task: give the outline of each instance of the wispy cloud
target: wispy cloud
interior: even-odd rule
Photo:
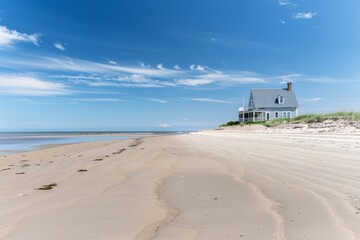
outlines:
[[[289,82],[305,82],[324,83],[334,83],[341,82],[343,83],[348,82],[348,83],[356,81],[356,78],[350,78],[352,77],[346,78],[337,78],[326,76],[312,76],[304,74],[296,73],[292,74],[291,74],[276,76],[270,76],[269,79],[271,81],[278,81],[280,80],[279,84],[283,84]]]
[[[108,63],[113,65],[117,65],[117,62],[112,60],[108,60]]]
[[[39,39],[39,34],[31,34],[21,33],[15,30],[11,30],[9,29],[5,26],[0,26],[0,47],[3,46],[10,46],[15,43],[18,42],[30,42],[36,45],[39,45],[40,37]]]
[[[187,98],[187,100],[200,102],[204,102],[219,103],[233,103],[230,101],[216,99],[206,98]]]
[[[162,99],[154,98],[146,98],[146,100],[147,100],[159,103],[163,104],[167,103],[167,101]]]
[[[82,59],[63,57],[31,56],[17,54],[16,59],[13,57],[5,57],[0,58],[0,63],[2,67],[14,69],[33,70],[60,71],[81,73],[114,74],[136,74],[150,77],[154,77],[163,78],[177,76],[180,74],[179,71],[168,69],[148,68],[132,66],[119,65],[115,65],[95,62]]]
[[[65,51],[66,49],[64,45],[65,44],[59,43],[61,42],[56,42],[55,44],[54,42],[54,47],[62,51]]]
[[[306,20],[314,18],[317,14],[317,12],[308,12],[306,13],[294,13],[293,15],[293,19],[301,19]]]
[[[40,96],[59,95],[63,95],[70,94],[70,92],[65,84],[52,82],[42,80],[34,76],[14,75],[0,74],[0,94],[17,95]]]
[[[288,6],[292,8],[296,8],[298,6],[297,4],[292,2],[288,0],[278,0],[278,4],[281,6]]]
[[[323,99],[319,97],[316,97],[312,98],[305,99],[302,101],[309,102],[315,102],[323,100]]]
[[[124,65],[114,65],[110,63],[100,63],[81,59],[62,57],[47,57],[27,55],[17,52],[16,57],[12,57],[11,53],[4,54],[0,59],[0,66],[8,72],[19,72],[19,68],[23,72],[29,72],[36,73],[44,79],[52,79],[54,83],[61,79],[61,82],[70,82],[74,88],[82,87],[81,85],[103,88],[108,87],[157,88],[172,87],[184,87],[221,86],[234,86],[244,84],[286,82],[290,81],[294,82],[299,81],[306,82],[327,82],[352,81],[352,79],[336,79],[329,77],[306,76],[306,75],[297,73],[277,76],[245,71],[221,71],[200,65],[195,65],[190,69],[174,69],[164,68],[162,64],[155,67],[143,67],[135,65],[126,66]],[[192,70],[200,67],[194,66],[200,66],[202,70]]]
[[[157,68],[161,70],[162,70],[166,69],[162,66],[164,65],[160,63],[161,64],[157,64]]]
[[[88,75],[70,75],[68,76],[64,75],[60,77],[69,80],[77,84],[83,84],[94,87],[130,87],[151,88],[172,87],[176,85],[172,82],[166,81],[149,78],[143,75],[136,74],[128,75],[102,75],[96,74],[86,76]]]
[[[206,67],[205,66],[197,65],[193,65],[195,64],[191,65],[190,64],[190,69],[193,70],[200,71],[204,71]]]
[[[163,124],[159,124],[158,127],[163,128],[170,128],[171,126],[172,125],[165,123],[161,123]]]
[[[356,82],[356,78],[354,77],[345,77],[341,78],[341,77],[338,78],[326,76],[313,76],[304,74],[294,73],[295,74],[291,74],[279,76],[275,76],[269,77],[270,81],[276,81],[280,80],[279,84],[282,84],[288,82],[305,82],[324,83],[352,83]]]
[[[302,75],[297,73],[293,74],[291,74],[279,76],[277,78],[282,81],[279,83],[282,84],[289,82],[294,82],[298,80],[298,79],[302,77]]]
[[[225,73],[218,71],[213,71],[211,72],[207,72],[203,74],[197,76],[193,76],[193,78],[187,78],[179,79],[175,81],[177,85],[193,86],[200,86],[215,83],[222,85],[230,85],[250,83],[256,83],[265,82],[265,78],[262,77],[254,73],[248,72],[237,72]]]
[[[115,65],[95,62],[81,59],[62,57],[20,56],[16,58],[3,56],[5,57],[0,58],[0,65],[5,68],[16,70],[20,69],[31,72],[46,72],[47,76],[51,75],[52,71],[58,74],[67,73],[61,77],[78,84],[84,84],[95,87],[141,87],[148,88],[155,87],[200,86],[210,84],[231,85],[249,83],[257,83],[266,81],[263,77],[254,73],[237,71],[231,72],[222,72],[199,65],[192,65],[190,70],[184,69],[172,69],[164,68],[162,64],[158,64],[157,68],[131,66]]]
[[[178,65],[174,65],[174,69],[179,70],[181,70],[181,67]]]
[[[143,68],[150,68],[151,67],[148,63],[148,65],[143,62],[139,62],[139,65]]]
[[[203,78],[193,79],[195,78],[183,78],[185,79],[176,80],[176,83],[177,85],[190,86],[194,87],[199,86],[210,84],[215,82],[214,81],[209,79]]]

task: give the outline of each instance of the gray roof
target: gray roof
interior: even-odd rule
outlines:
[[[251,92],[252,97],[253,95],[255,109],[256,108],[269,108],[288,107],[299,107],[295,94],[293,91],[289,91],[286,89],[252,89]],[[278,104],[276,100],[279,96],[283,96],[284,98],[284,104]]]

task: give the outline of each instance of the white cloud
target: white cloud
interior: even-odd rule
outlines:
[[[0,26],[0,47],[3,46],[9,46],[15,43],[16,42],[30,42],[36,45],[39,45],[39,40],[40,42],[39,35],[40,34],[30,34],[20,33],[15,30],[11,30],[9,29],[5,26]]]
[[[309,102],[315,102],[323,100],[323,99],[319,97],[315,97],[315,98],[304,99],[304,101]]]
[[[137,74],[127,75],[96,75],[97,74],[90,75],[86,75],[80,74],[82,75],[70,75],[56,76],[62,78],[67,79],[77,84],[83,84],[94,87],[131,87],[148,88],[152,88],[171,87],[176,85],[171,82],[166,81],[162,81],[154,79],[141,75]]]
[[[176,80],[176,84],[178,85],[191,86],[200,86],[209,84],[214,83],[214,81],[209,79],[201,79],[203,78],[198,79],[194,79],[188,78],[190,79],[184,79]]]
[[[0,94],[15,95],[41,96],[58,95],[63,95],[71,93],[64,84],[60,83],[51,82],[45,81],[33,76],[14,75],[0,74]]]
[[[157,64],[157,68],[161,70],[162,70],[166,69],[162,66],[164,65],[160,63],[161,64]]]
[[[196,71],[189,69],[170,69],[166,68],[160,69],[156,67],[144,67],[136,66],[115,65],[108,63],[100,63],[81,59],[61,57],[46,57],[30,55],[26,55],[21,53],[16,53],[16,58],[9,55],[0,56],[0,66],[16,73],[20,69],[24,72],[43,72],[47,79],[65,79],[76,84],[81,84],[94,87],[127,87],[146,88],[179,87],[183,86],[194,87],[199,87],[208,85],[213,86],[233,86],[242,84],[261,83],[265,83],[270,82],[275,83],[284,82],[326,82],[351,81],[353,79],[340,79],[323,76],[318,77],[314,76],[308,76],[297,73],[277,76],[271,75],[265,75],[257,73],[244,71],[225,71],[223,72],[203,67],[204,71]]]
[[[142,87],[146,88],[155,87],[194,86],[200,86],[209,84],[232,85],[248,83],[254,83],[265,82],[265,78],[257,74],[249,72],[221,72],[199,65],[192,65],[191,70],[181,69],[172,69],[164,68],[162,64],[158,64],[157,68],[151,67],[129,66],[108,64],[95,62],[81,59],[62,57],[47,57],[23,55],[18,54],[16,58],[7,56],[0,58],[0,65],[9,69],[14,69],[16,72],[19,69],[30,72],[37,72],[46,71],[49,76],[49,72],[53,71],[59,74],[64,73],[68,75],[68,79],[76,83],[97,87],[101,86],[118,87]]]
[[[151,67],[148,63],[147,65],[143,62],[139,62],[139,65],[143,68],[151,68]]]
[[[286,24],[286,21],[282,20],[279,22],[282,24]]]
[[[197,65],[193,65],[195,64],[191,65],[190,66],[191,71],[192,70],[199,71],[204,71],[206,67],[205,66]]]
[[[112,60],[108,60],[108,63],[113,65],[117,65],[117,62]]]
[[[219,103],[231,103],[231,101],[219,100],[219,99],[203,98],[187,98],[187,100],[194,101],[204,102]]]
[[[293,82],[297,81],[300,77],[305,77],[300,74],[296,73],[294,74],[283,75],[278,77],[276,77],[283,81],[280,82],[280,84],[283,84],[289,82]]]
[[[179,65],[174,65],[174,69],[178,70],[182,70],[181,69]]]
[[[194,78],[185,78],[179,79],[175,81],[177,85],[194,86],[200,86],[215,83],[222,85],[231,85],[249,83],[254,83],[265,82],[265,78],[262,77],[250,72],[239,72],[225,73],[218,71],[214,71],[216,72],[207,72],[203,74],[195,76],[192,77]]]
[[[317,15],[317,12],[309,12],[307,13],[294,13],[293,18],[294,19],[302,19],[306,20],[311,19]]]
[[[16,59],[8,56],[0,58],[0,65],[9,69],[15,70],[22,69],[23,71],[36,72],[46,71],[49,76],[49,72],[53,71],[59,74],[64,73],[68,75],[68,79],[76,83],[97,87],[101,86],[118,87],[142,87],[146,88],[155,87],[195,86],[200,86],[209,84],[232,85],[248,83],[255,83],[264,82],[265,78],[257,74],[249,72],[222,72],[199,66],[194,65],[191,69],[198,69],[203,71],[195,71],[183,69],[177,70],[164,68],[160,64],[161,69],[157,68],[116,65],[93,62],[81,59],[61,57],[45,57],[37,56],[19,55]]]
[[[172,126],[170,124],[164,123],[163,124],[159,124],[158,127],[165,128],[169,128]]]
[[[301,74],[295,73],[297,74],[292,74],[280,76],[275,76],[271,77],[271,80],[283,80],[279,83],[282,84],[289,82],[310,82],[327,83],[346,82],[354,82],[355,78],[336,78],[325,76],[312,76]]]
[[[295,3],[290,2],[292,1],[286,0],[278,0],[278,4],[281,6],[288,6],[294,8],[298,7],[297,6],[297,4]]]
[[[56,42],[55,44],[54,42],[54,47],[62,51],[65,51],[66,49],[64,45],[65,44],[59,43],[61,42]]]
[[[11,57],[0,57],[0,63],[3,67],[12,68],[18,70],[19,68],[33,70],[59,71],[63,71],[68,73],[72,72],[79,73],[86,73],[93,74],[91,73],[102,74],[114,74],[112,75],[121,74],[136,74],[151,77],[163,78],[167,78],[177,76],[182,73],[175,70],[168,69],[146,68],[133,66],[117,65],[108,64],[91,61],[80,59],[64,57],[48,57],[23,55],[17,54],[16,59]]]
[[[168,102],[167,101],[162,99],[152,98],[147,98],[145,99],[151,101],[164,104]]]

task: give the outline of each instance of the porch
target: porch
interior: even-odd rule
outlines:
[[[270,120],[270,112],[266,112],[262,111],[250,110],[252,111],[239,111],[239,122],[243,122],[252,121],[254,122],[259,121],[266,121]]]

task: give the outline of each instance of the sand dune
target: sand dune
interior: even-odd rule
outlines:
[[[76,144],[5,156],[0,157],[0,239],[34,239],[38,240],[59,239],[210,239],[314,239],[335,240],[360,239],[360,160],[357,145],[360,141],[357,135],[334,135],[327,138],[323,135],[302,136],[298,134],[240,133],[221,131],[209,131],[186,135],[149,137],[138,140],[129,140]],[[48,190],[36,190],[51,183],[57,184]]]

